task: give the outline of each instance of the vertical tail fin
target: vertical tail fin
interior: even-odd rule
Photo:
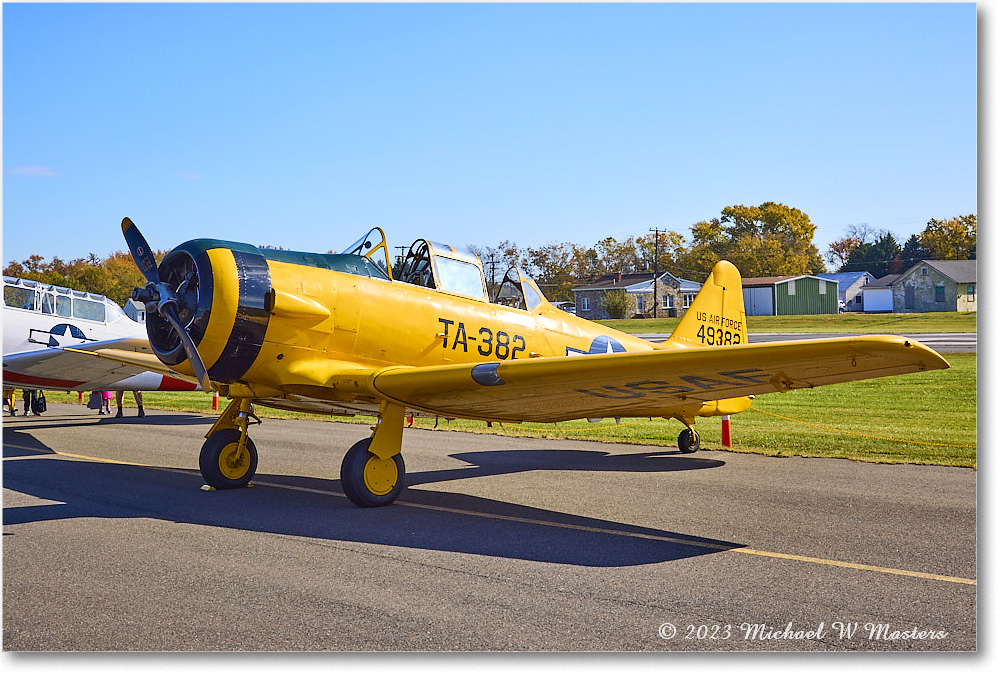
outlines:
[[[720,261],[715,266],[702,288],[668,340],[663,343],[663,347],[701,347],[746,344],[748,340],[741,277],[736,267],[728,261]]]

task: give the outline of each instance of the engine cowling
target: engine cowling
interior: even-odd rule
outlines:
[[[258,248],[246,244],[209,239],[196,239],[181,244],[168,253],[157,267],[161,281],[173,289],[177,298],[177,313],[181,323],[194,342],[212,380],[218,382],[233,382],[243,376],[255,361],[263,344],[270,314],[268,308],[271,280],[267,261]],[[153,351],[162,362],[184,372],[191,370],[181,341],[168,322],[155,312],[147,312],[147,332]]]

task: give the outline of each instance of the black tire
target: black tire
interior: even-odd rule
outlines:
[[[695,453],[700,447],[700,435],[693,429],[687,428],[682,431],[678,437],[678,449],[683,453]]]
[[[405,486],[405,466],[402,456],[398,453],[388,460],[381,460],[368,449],[372,439],[368,438],[355,443],[347,452],[341,465],[341,479],[343,490],[351,502],[357,506],[364,508],[390,505],[399,495]]]
[[[238,429],[224,429],[216,432],[207,439],[202,448],[199,462],[202,475],[207,484],[218,489],[232,489],[245,487],[253,477],[257,468],[258,456],[254,443],[248,436],[246,440],[246,447],[241,456],[237,456],[240,434]]]

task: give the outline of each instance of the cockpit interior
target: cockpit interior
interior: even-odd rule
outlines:
[[[374,228],[363,237],[342,252],[365,257],[385,273],[389,279],[465,296],[531,312],[545,299],[535,282],[516,266],[509,268],[495,294],[491,299],[481,261],[475,254],[451,246],[422,239],[415,240],[395,267],[391,265],[389,251],[383,231],[379,228]]]

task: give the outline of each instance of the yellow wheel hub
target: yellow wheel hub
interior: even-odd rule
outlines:
[[[237,480],[241,478],[246,474],[250,467],[251,461],[249,450],[245,447],[240,452],[239,443],[230,443],[223,448],[219,455],[219,468],[222,474],[228,479],[233,480]]]
[[[374,495],[385,495],[392,491],[398,480],[398,467],[392,458],[384,460],[373,455],[367,461],[364,468],[364,482],[367,489]]]

